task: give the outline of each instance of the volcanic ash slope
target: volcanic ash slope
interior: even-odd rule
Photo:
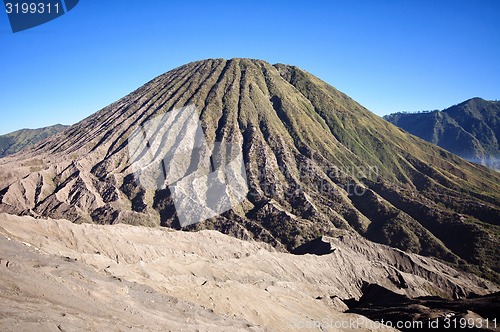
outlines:
[[[186,232],[126,225],[107,226],[88,224],[75,224],[65,220],[46,220],[0,214],[0,330],[5,331],[34,330],[38,331],[131,330],[165,331],[169,330],[206,331],[253,330],[287,331],[304,327],[312,322],[361,320],[369,327],[373,322],[358,315],[343,312],[348,308],[341,299],[358,298],[365,283],[375,283],[401,294],[412,296],[435,295],[451,297],[458,292],[484,294],[499,291],[495,285],[476,276],[457,271],[435,260],[370,242],[359,237],[324,238],[334,249],[332,253],[320,256],[283,253],[262,242],[244,241],[214,231]]]

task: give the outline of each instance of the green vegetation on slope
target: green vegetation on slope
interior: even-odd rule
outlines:
[[[51,136],[56,134],[68,128],[68,126],[57,124],[57,125],[36,129],[24,129],[20,130],[0,136],[0,158],[8,155],[13,154],[30,147],[46,139]]]
[[[500,170],[500,101],[487,101],[480,98],[474,98],[440,111],[436,111],[416,113],[396,113],[383,117],[388,121],[417,136],[441,147],[470,161],[485,165],[491,168]]]

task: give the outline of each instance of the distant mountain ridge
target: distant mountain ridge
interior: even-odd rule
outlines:
[[[23,129],[10,133],[4,135],[0,135],[0,158],[4,157],[8,155],[16,153],[24,149],[32,146],[42,141],[47,138],[64,130],[70,126],[58,124],[52,126],[35,129]]]
[[[484,100],[480,98],[473,98],[441,111],[436,111],[413,113],[395,113],[385,116],[384,119],[417,136],[441,147],[467,160],[487,166],[500,171],[500,102]]]

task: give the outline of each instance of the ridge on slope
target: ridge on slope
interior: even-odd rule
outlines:
[[[473,98],[456,105],[452,106],[444,110],[419,113],[396,113],[385,116],[384,119],[419,137],[439,146],[467,160],[487,166],[493,169],[500,170],[500,102],[484,100],[480,98]]]
[[[373,114],[350,98],[312,75],[296,67],[246,59],[212,59],[187,64],[159,76],[132,93],[25,153],[0,160],[0,212],[69,219],[74,222],[125,223],[179,227],[170,189],[146,190],[138,185],[130,164],[127,139],[139,126],[156,115],[187,105],[196,105],[207,142],[241,142],[250,192],[242,204],[221,215],[191,227],[215,229],[244,239],[252,238],[264,241],[282,249],[290,250],[321,235],[333,235],[356,232],[371,240],[408,251],[438,258],[494,279],[498,279],[499,265],[500,175],[486,168],[467,162],[448,152],[407,133]]]

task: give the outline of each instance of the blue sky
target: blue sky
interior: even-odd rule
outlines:
[[[476,96],[488,99],[500,99],[500,0],[388,1],[160,1],[81,0],[74,9],[56,20],[23,32],[12,34],[6,13],[0,11],[0,134],[23,128],[35,128],[58,123],[73,124],[132,91],[156,76],[185,63],[206,58],[246,57],[296,65],[319,77],[347,94],[377,114],[382,115],[397,111],[413,111],[444,108]]]

